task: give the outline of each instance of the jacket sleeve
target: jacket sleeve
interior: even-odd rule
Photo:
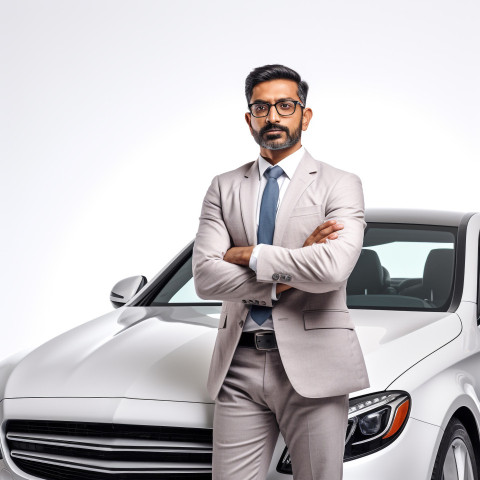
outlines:
[[[322,293],[338,289],[346,282],[356,263],[362,249],[364,229],[366,225],[364,218],[364,202],[362,186],[359,177],[351,173],[344,173],[333,187],[326,206],[326,214],[325,221],[334,219],[343,224],[345,229],[338,231],[339,235],[336,239],[302,248],[290,249],[277,246],[264,245],[259,252],[257,260],[257,281],[262,282],[272,282],[272,275],[277,274],[282,276],[280,281],[302,291],[313,293]]]
[[[193,250],[193,272],[195,288],[198,296],[203,299],[207,299],[259,304],[265,306],[272,306],[272,280],[267,283],[259,283],[254,271],[247,267],[232,264],[223,260],[224,255],[232,245],[230,237],[223,218],[221,201],[219,177],[217,175],[213,180],[206,194],[203,203]]]

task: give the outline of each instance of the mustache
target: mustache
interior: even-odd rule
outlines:
[[[285,131],[288,135],[289,131],[288,128],[282,125],[269,124],[261,128],[259,134],[262,135],[267,132],[271,130],[278,130]]]

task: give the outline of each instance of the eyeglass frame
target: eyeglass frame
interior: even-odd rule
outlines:
[[[305,108],[305,105],[302,104],[301,101],[292,100],[288,99],[290,100],[280,100],[273,104],[266,102],[257,101],[250,104],[248,104],[249,111],[252,116],[256,118],[264,118],[269,116],[270,110],[272,106],[275,106],[275,110],[277,111],[278,115],[283,116],[281,117],[291,116],[296,112],[296,108],[297,104],[300,105],[301,108]],[[280,113],[278,110],[277,105],[283,102],[283,103],[288,102],[293,102],[295,106],[294,111],[290,114],[285,115]],[[259,116],[255,116],[252,111],[250,107],[257,104],[264,105],[268,105],[268,110],[266,114],[266,115]]]

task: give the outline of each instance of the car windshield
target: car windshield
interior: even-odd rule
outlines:
[[[451,300],[454,274],[456,229],[451,227],[429,226],[398,224],[370,223],[365,232],[363,248],[358,261],[347,283],[347,304],[349,308],[366,309],[422,310],[447,310]],[[220,304],[220,301],[202,300],[196,295],[192,275],[192,259],[190,254],[169,277],[162,282],[145,300],[144,305],[155,306]]]

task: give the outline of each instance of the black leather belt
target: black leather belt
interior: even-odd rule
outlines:
[[[258,350],[265,351],[278,350],[275,334],[275,332],[266,330],[259,330],[261,331],[246,332],[242,332],[238,346],[243,347],[251,348],[255,348]]]

